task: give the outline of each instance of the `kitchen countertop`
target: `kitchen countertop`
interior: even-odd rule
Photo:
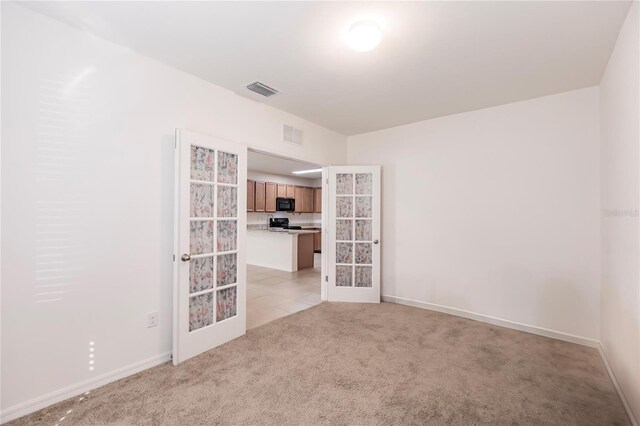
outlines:
[[[249,232],[266,232],[272,234],[287,234],[291,235],[298,234],[313,234],[321,232],[317,230],[306,229],[302,229],[298,230],[293,229],[281,231],[272,231],[264,229],[248,229]]]

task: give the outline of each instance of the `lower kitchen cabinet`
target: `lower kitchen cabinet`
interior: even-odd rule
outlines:
[[[298,237],[298,261],[297,268],[299,270],[309,268],[313,268],[314,264],[314,248],[315,234],[299,234]]]
[[[320,228],[316,229],[321,232],[319,232],[315,234],[313,234],[313,240],[314,252],[321,253],[322,247],[322,233]]]

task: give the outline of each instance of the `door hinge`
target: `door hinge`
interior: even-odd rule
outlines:
[[[176,257],[174,253],[173,258],[173,262],[175,262]]]
[[[328,276],[325,276],[325,282],[328,282]]]

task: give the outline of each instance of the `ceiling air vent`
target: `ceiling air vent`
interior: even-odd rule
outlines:
[[[286,142],[301,146],[302,146],[303,142],[303,130],[284,124],[283,127],[283,140]]]
[[[260,82],[255,82],[249,85],[246,87],[250,90],[262,95],[266,97],[269,97],[278,93],[278,91]]]

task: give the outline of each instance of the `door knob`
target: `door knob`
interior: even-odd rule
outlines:
[[[181,260],[184,262],[186,262],[190,261],[191,258],[189,254],[184,254],[181,256]]]
[[[377,239],[373,241],[374,244],[378,244],[379,242]]]

